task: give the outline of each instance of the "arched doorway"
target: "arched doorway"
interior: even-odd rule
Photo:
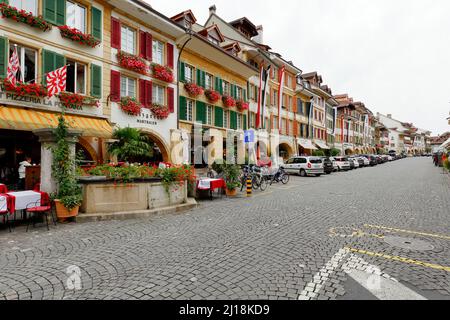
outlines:
[[[286,160],[290,158],[294,153],[293,149],[289,144],[285,143],[281,143],[279,146],[279,156],[283,158],[283,160]]]
[[[95,163],[99,161],[97,152],[95,150],[89,142],[82,137],[80,137],[78,141],[78,143],[76,143],[76,156],[77,160],[88,163]]]
[[[346,149],[345,151],[345,155],[353,155],[353,153],[354,153],[352,149]]]
[[[154,146],[153,151],[153,155],[146,161],[153,162],[169,162],[171,161],[169,149],[168,145],[165,143],[163,138],[157,133],[153,131],[146,129],[139,129],[143,132],[142,133],[148,136],[151,142],[153,142]]]

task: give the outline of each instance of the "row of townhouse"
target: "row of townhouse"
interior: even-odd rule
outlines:
[[[363,103],[355,102],[346,95],[334,95],[317,72],[306,73],[274,51],[264,41],[263,27],[255,25],[246,17],[228,22],[219,16],[215,6],[209,7],[209,17],[202,26],[190,9],[168,18],[141,0],[0,0],[2,18],[0,22],[0,78],[6,78],[9,58],[16,49],[20,65],[18,76],[20,83],[16,88],[3,81],[0,87],[0,164],[2,181],[13,179],[18,163],[29,155],[40,167],[36,179],[48,177],[51,169],[51,154],[47,147],[53,143],[52,131],[62,110],[76,139],[75,152],[83,154],[85,161],[101,163],[109,160],[107,148],[115,128],[131,127],[140,129],[154,141],[155,149],[149,161],[170,161],[177,163],[193,160],[197,138],[203,146],[214,143],[219,151],[211,157],[221,157],[230,148],[246,148],[238,142],[230,144],[214,137],[226,137],[230,132],[242,134],[249,129],[272,136],[279,135],[279,155],[284,158],[299,154],[312,154],[315,150],[337,148],[342,154],[351,153],[376,152],[376,146],[389,145],[385,140],[385,131],[393,128],[383,126]],[[67,85],[64,94],[49,98],[39,91],[46,81],[46,73],[67,65]],[[271,155],[272,145],[266,154]]]

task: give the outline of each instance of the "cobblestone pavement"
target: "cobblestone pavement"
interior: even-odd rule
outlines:
[[[43,227],[27,234],[23,228],[18,228],[10,235],[5,228],[0,228],[0,299],[294,299],[379,299],[378,291],[365,288],[358,277],[361,273],[379,275],[383,280],[396,282],[404,288],[400,294],[435,299],[450,298],[450,178],[432,165],[430,158],[413,158],[364,169],[317,178],[292,177],[288,186],[277,185],[250,198],[222,199],[202,202],[199,208],[186,213],[134,220],[79,224],[59,225],[48,232]],[[79,270],[81,283],[76,282]]]

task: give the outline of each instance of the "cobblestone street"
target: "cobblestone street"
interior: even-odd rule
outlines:
[[[317,178],[291,177],[290,184],[270,187],[265,193],[256,193],[250,198],[203,200],[197,209],[176,215],[158,216],[150,219],[59,225],[47,232],[45,228],[38,228],[27,234],[22,226],[10,234],[3,226],[0,232],[0,299],[294,299],[382,299],[391,297],[365,283],[370,274],[381,275],[381,285],[394,285],[395,298],[428,299],[450,299],[450,178],[433,166],[431,158],[410,158],[374,167]],[[81,288],[72,291],[67,286],[68,277],[76,275],[76,266],[81,270]]]

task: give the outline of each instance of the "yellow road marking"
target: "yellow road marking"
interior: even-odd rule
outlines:
[[[344,229],[347,227],[338,227],[336,228],[331,228],[329,231],[331,237],[354,238],[352,237],[355,237],[360,238],[364,236],[372,237],[380,239],[386,238],[382,235],[372,234],[366,233],[359,229],[353,228],[346,228],[352,231],[354,231],[350,234],[346,234],[340,233],[338,229]],[[340,232],[344,232],[345,230],[340,231]]]
[[[350,252],[362,254],[386,259],[414,265],[421,266],[443,271],[450,272],[450,267],[443,266],[435,264],[419,261],[403,257],[387,255],[387,254],[372,252],[364,250],[347,247],[345,248],[350,251]]]
[[[401,229],[392,228],[380,226],[371,225],[365,224],[364,227],[369,228],[381,229],[382,230],[391,231],[400,233],[404,233],[420,235],[428,237],[440,238],[443,239],[450,240],[450,236],[441,235],[428,233],[414,231]]]

